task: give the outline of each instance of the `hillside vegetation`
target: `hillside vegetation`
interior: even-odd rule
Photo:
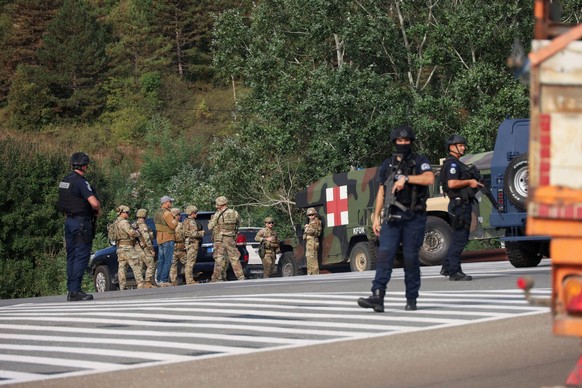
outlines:
[[[243,216],[244,225],[259,225],[266,214],[276,217],[281,235],[289,235],[300,214],[294,207],[294,194],[317,178],[330,173],[379,164],[390,151],[388,135],[391,128],[408,122],[417,132],[416,148],[435,162],[444,155],[443,139],[455,132],[468,138],[472,153],[491,149],[498,123],[506,116],[523,117],[529,114],[528,90],[516,80],[506,61],[516,40],[529,49],[533,22],[533,0],[465,1],[289,0],[108,0],[0,0],[0,180],[0,298],[56,294],[65,292],[62,217],[55,209],[58,180],[67,173],[70,153],[83,150],[93,159],[88,178],[98,189],[105,211],[99,222],[95,248],[105,247],[104,228],[113,219],[112,209],[121,204],[154,211],[162,194],[175,197],[179,206],[194,204],[202,209],[212,209],[215,196],[226,195]],[[564,1],[563,22],[576,23],[582,13],[580,1]]]

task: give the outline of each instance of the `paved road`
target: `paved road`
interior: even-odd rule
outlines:
[[[567,372],[563,365],[573,365],[576,359],[562,343],[551,336],[547,308],[528,305],[513,285],[516,276],[525,272],[539,279],[538,295],[549,295],[549,263],[527,270],[512,268],[507,262],[465,264],[464,269],[476,277],[474,282],[448,282],[437,274],[438,268],[423,268],[423,289],[417,312],[403,312],[402,270],[395,270],[392,290],[387,293],[385,315],[358,308],[355,299],[367,295],[372,273],[352,273],[203,285],[160,290],[140,290],[99,294],[95,301],[87,303],[66,303],[59,297],[0,302],[0,384],[23,383],[30,386],[98,386],[115,383],[120,377],[126,386],[142,386],[140,375],[154,386],[198,385],[227,386],[238,380],[238,386],[300,386],[354,386],[357,382],[366,381],[363,386],[440,386],[475,386],[455,377],[465,361],[479,359],[480,352],[502,359],[513,353],[513,342],[524,349],[523,359],[528,361],[535,352],[527,349],[532,345],[546,344],[538,353],[548,356],[548,348],[560,352],[563,368],[554,365],[554,382],[562,382]],[[383,378],[384,369],[401,363],[405,374],[391,383]],[[456,357],[468,351],[468,356],[448,365],[442,353],[446,348]],[[441,380],[418,382],[426,368]],[[338,364],[342,371],[325,367]],[[305,376],[312,365],[314,374]],[[541,371],[543,365],[531,365]],[[529,379],[529,386],[538,380]],[[380,359],[370,359],[375,353]]]

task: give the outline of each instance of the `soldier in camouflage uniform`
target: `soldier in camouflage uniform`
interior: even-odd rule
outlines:
[[[223,196],[219,196],[216,200],[216,206],[217,210],[210,220],[208,226],[209,230],[212,231],[214,246],[213,256],[215,261],[214,270],[211,280],[213,282],[220,281],[223,277],[223,271],[225,267],[225,252],[228,257],[228,259],[238,280],[244,280],[245,278],[239,259],[240,253],[237,248],[235,239],[240,221],[238,212],[233,209],[228,208],[228,202],[227,198]]]
[[[276,254],[279,249],[279,240],[276,231],[273,229],[274,225],[274,221],[272,217],[267,217],[264,221],[266,226],[257,233],[255,240],[261,243],[265,249],[264,257],[261,257],[263,265],[263,278],[269,278],[275,271]]]
[[[146,267],[146,271],[144,288],[157,288],[154,278],[155,272],[155,259],[154,261],[155,252],[152,241],[154,236],[152,232],[146,223],[147,211],[146,209],[139,209],[136,214],[137,219],[134,228],[138,230],[140,234],[138,240],[141,251],[138,249],[142,262]]]
[[[171,212],[178,222],[175,231],[175,243],[172,263],[171,264],[169,276],[171,284],[174,286],[178,285],[177,276],[178,260],[184,265],[186,261],[186,248],[184,232],[184,224],[181,222],[179,222],[180,216],[180,208],[171,208]]]
[[[115,221],[117,230],[117,238],[116,242],[118,261],[118,277],[120,289],[122,290],[126,289],[126,271],[127,265],[131,265],[137,284],[137,288],[144,288],[144,281],[142,273],[142,265],[140,257],[135,247],[136,239],[141,234],[135,229],[134,229],[128,220],[130,210],[128,206],[121,205],[116,209],[118,216],[117,220]]]
[[[317,212],[314,208],[310,208],[306,211],[309,218],[309,223],[304,226],[304,237],[306,242],[307,275],[315,275],[319,274],[318,257],[319,239],[322,229],[321,221],[318,216]]]
[[[197,206],[188,206],[185,213],[189,216],[184,220],[183,225],[186,249],[186,257],[185,274],[186,284],[189,285],[196,284],[196,282],[193,278],[193,271],[197,257],[199,248],[202,242],[202,239],[205,233],[202,226],[196,221],[198,210]]]

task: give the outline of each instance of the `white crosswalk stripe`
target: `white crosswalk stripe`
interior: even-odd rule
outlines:
[[[94,301],[80,304],[52,303],[12,305],[0,308],[0,385],[180,362],[212,357],[299,346],[357,338],[363,338],[466,324],[517,316],[548,312],[548,308],[528,305],[519,290],[447,291],[422,291],[417,312],[405,312],[402,308],[402,292],[388,292],[385,301],[386,312],[382,314],[359,308],[356,303],[357,297],[368,296],[369,292],[300,293],[280,293],[206,297]],[[538,295],[550,295],[550,289],[536,289]]]

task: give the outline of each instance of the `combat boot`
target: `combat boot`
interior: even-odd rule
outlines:
[[[417,310],[416,299],[411,298],[407,298],[407,303],[405,307],[405,311],[415,311]]]
[[[145,282],[144,288],[158,288],[158,286],[149,281]]]
[[[363,308],[373,308],[375,312],[384,312],[384,302],[385,290],[374,290],[372,296],[365,298],[358,298],[358,305]]]
[[[84,301],[93,300],[93,295],[89,294],[87,294],[83,291],[79,291],[71,291],[67,293],[67,301]]]
[[[145,284],[144,282],[140,282],[137,284],[137,288],[140,289],[145,288]]]

